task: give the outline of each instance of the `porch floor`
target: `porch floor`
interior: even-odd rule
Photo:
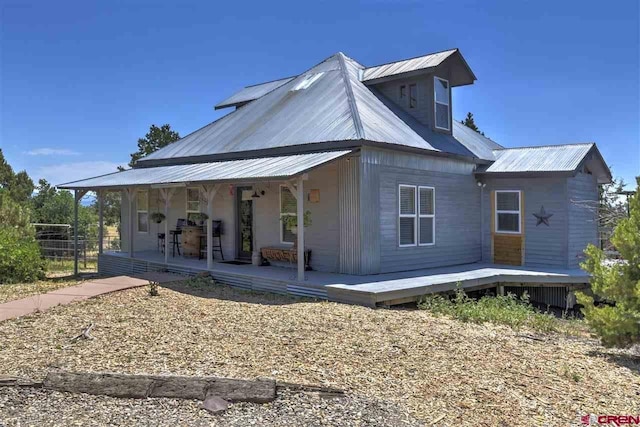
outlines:
[[[219,281],[248,289],[269,291],[319,297],[335,301],[372,306],[382,303],[396,303],[413,300],[425,294],[444,292],[455,290],[458,285],[464,289],[471,290],[494,287],[500,284],[526,284],[530,286],[583,286],[589,283],[589,275],[580,269],[562,269],[551,267],[507,266],[484,263],[476,263],[437,268],[428,268],[410,271],[369,275],[352,275],[311,271],[306,272],[305,282],[298,282],[295,267],[291,268],[270,266],[237,265],[220,262],[216,259],[210,273]],[[168,264],[164,264],[164,254],[156,251],[134,252],[134,257],[130,259],[127,252],[104,252],[102,262],[106,263],[108,257],[112,266],[116,258],[124,258],[132,262],[141,264],[148,271],[164,267],[173,272],[195,273],[207,270],[206,260],[170,256]],[[109,269],[105,268],[103,272],[109,274]],[[127,274],[120,270],[114,273]]]

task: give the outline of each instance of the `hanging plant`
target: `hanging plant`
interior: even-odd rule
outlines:
[[[151,220],[156,223],[158,224],[165,220],[166,218],[164,214],[160,212],[153,212],[150,216]]]

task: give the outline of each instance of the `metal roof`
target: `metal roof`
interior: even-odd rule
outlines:
[[[598,178],[598,182],[608,182],[611,178],[611,174],[607,166],[594,143],[579,143],[575,144],[510,148],[494,150],[496,161],[487,167],[477,172],[481,174],[524,174],[547,173],[574,173],[587,161],[591,170]]]
[[[451,71],[450,82],[452,86],[456,86],[470,84],[477,79],[457,48],[453,49],[429,54],[417,57],[366,68],[363,72],[361,80],[365,83],[371,84],[383,81],[393,77],[406,76],[427,72],[440,65],[449,58],[455,58],[459,66]]]
[[[261,97],[265,95],[273,90],[294,79],[296,77],[290,77],[254,85],[248,86],[237,92],[231,96],[220,102],[214,107],[216,110],[233,106],[238,106]]]
[[[56,187],[66,189],[86,189],[113,188],[133,186],[144,186],[156,184],[183,184],[197,182],[229,182],[246,180],[283,179],[301,174],[325,163],[335,160],[352,152],[350,149],[345,151],[322,152],[285,156],[193,164],[131,169],[97,177],[61,184]]]
[[[372,80],[422,69],[431,68],[438,66],[446,59],[457,51],[457,49],[453,49],[426,55],[400,61],[397,61],[385,64],[367,68],[364,71],[362,79],[364,81]]]
[[[417,132],[413,125],[399,117],[399,112],[386,105],[359,78],[364,67],[339,52],[305,72],[239,109],[140,160],[137,165],[143,167],[182,162],[207,161],[242,157],[250,152],[253,156],[298,153],[306,150],[327,148],[342,149],[359,145],[362,141],[403,146],[438,152],[474,157],[474,153],[454,138],[441,138],[435,132],[425,133]],[[323,74],[308,87],[300,90],[292,90],[309,77],[319,73]]]

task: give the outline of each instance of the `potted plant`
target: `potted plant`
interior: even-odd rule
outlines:
[[[286,228],[294,234],[297,234],[298,222],[297,215],[293,216],[294,215],[282,215],[282,221]],[[311,212],[308,210],[304,212],[303,223],[304,227],[309,227],[312,223],[311,216]]]
[[[202,226],[204,222],[208,219],[208,215],[205,213],[201,212],[199,213],[195,213],[190,215],[190,219],[195,222],[196,222],[201,226]]]
[[[159,224],[166,219],[164,214],[160,212],[153,212],[150,216],[151,220],[157,224]]]

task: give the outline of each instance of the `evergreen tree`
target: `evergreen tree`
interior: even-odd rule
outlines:
[[[460,122],[462,123],[462,124],[479,133],[484,136],[484,132],[480,131],[480,130],[475,123],[475,122],[473,114],[474,113],[468,112],[466,118]]]
[[[180,139],[179,133],[172,130],[169,124],[166,124],[159,127],[155,125],[151,125],[149,131],[144,138],[138,139],[138,150],[134,153],[131,154],[131,161],[128,163],[131,168],[137,160],[154,152]]]
[[[640,342],[640,177],[636,177],[637,185],[636,194],[630,198],[630,217],[619,221],[616,227],[611,240],[622,257],[620,262],[606,260],[604,252],[591,244],[585,251],[588,259],[580,266],[592,275],[591,287],[594,294],[607,303],[598,306],[594,306],[594,297],[578,292],[578,302],[584,306],[583,311],[586,320],[592,329],[601,339],[605,346],[627,347]]]

